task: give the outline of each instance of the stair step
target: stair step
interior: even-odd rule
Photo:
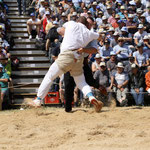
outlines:
[[[30,39],[32,40],[26,39],[14,39],[16,45],[17,44],[35,44],[36,40],[37,39]]]
[[[17,76],[25,76],[23,75],[30,76],[43,75],[45,75],[47,72],[47,70],[43,70],[45,71],[41,70],[38,71],[39,70],[34,71],[36,70],[33,70],[29,72],[25,71],[21,70],[23,71],[12,71],[12,75]]]
[[[41,62],[44,61],[42,62],[48,61],[50,60],[46,57],[34,57],[36,58],[32,57],[23,57],[23,55],[20,59],[20,61],[31,61],[32,62],[37,61]]]
[[[9,32],[20,32],[24,31],[26,33],[27,32],[27,28],[11,28],[11,31]]]
[[[16,56],[20,57],[24,56],[25,57],[32,57],[30,56],[34,57],[45,56],[44,52],[43,54],[33,54],[35,53],[29,54],[24,54],[26,53],[22,54],[11,54],[12,56]]]
[[[49,63],[50,62],[49,58],[48,60],[22,60],[21,59],[20,64],[29,63],[36,63],[34,64],[39,63],[44,64],[45,63]]]
[[[25,18],[21,19],[23,18],[18,19],[20,18],[16,19],[10,19],[10,22],[13,23],[26,23],[28,19],[23,19]]]
[[[9,33],[9,35],[14,37],[15,38],[20,38],[18,37],[23,38],[28,38],[28,33]]]
[[[10,51],[11,55],[22,55],[23,56],[28,54],[29,55],[33,54],[34,55],[45,55],[45,52],[43,51],[38,51],[40,50],[36,51],[23,51],[19,50],[21,51]]]
[[[26,71],[33,70],[48,70],[50,68],[46,66],[44,67],[18,67],[18,70],[28,70]]]
[[[44,65],[44,67],[48,66],[49,68],[50,64],[51,63],[43,63],[45,64],[37,63],[38,64],[32,63],[34,64],[28,63],[24,63],[26,64],[21,64],[18,66],[23,67],[43,67]]]
[[[30,19],[30,17],[26,15],[27,16],[15,16],[17,15],[11,16],[10,15],[6,17],[11,20],[13,19],[17,20],[17,19],[21,20],[19,19],[26,19],[26,20]]]
[[[27,84],[28,83],[41,83],[43,79],[43,77],[39,78],[35,78],[33,79],[23,78],[13,79],[13,84],[18,83],[18,82]]]
[[[12,12],[17,12],[18,14],[18,7],[9,7],[9,13]],[[26,11],[30,10],[28,9],[30,8],[26,8]]]
[[[18,82],[13,84],[14,86],[14,88],[22,88],[27,87],[25,88],[29,87],[27,88],[31,87],[35,87],[36,88],[37,87],[38,88],[41,83],[42,82],[34,83],[33,82],[31,83],[22,82]]]
[[[23,44],[14,44],[16,45],[12,48],[16,50],[17,49],[29,49],[27,48],[31,49],[31,48],[35,49],[35,47],[36,49],[35,44],[25,44],[27,45]]]
[[[27,28],[27,25],[22,23],[23,24],[13,23],[11,24],[11,28]]]
[[[30,87],[28,88],[14,88],[14,92],[17,93],[37,93],[38,89],[38,88],[33,87],[35,88]]]
[[[5,3],[17,3],[17,0],[4,0]]]

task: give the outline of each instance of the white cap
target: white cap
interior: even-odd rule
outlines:
[[[148,39],[149,39],[149,36],[147,35],[145,35],[143,39],[143,40]]]
[[[64,13],[63,11],[62,16],[66,16],[65,11]]]
[[[46,10],[45,15],[50,15],[50,13],[51,12],[47,11]]]
[[[119,32],[115,31],[116,32],[112,35],[116,36],[119,35]]]
[[[133,0],[128,3],[131,5],[132,5],[136,6],[136,2],[135,4],[134,0]]]
[[[124,10],[125,8],[125,6],[122,6],[119,8]]]
[[[101,67],[102,66],[106,66],[106,63],[105,62],[101,62],[99,66]]]
[[[125,68],[124,67],[123,63],[119,62],[118,61],[117,67],[121,68]]]
[[[106,20],[107,18],[108,17],[104,16],[103,15],[102,20]]]
[[[144,28],[143,24],[139,24],[138,29],[140,29]]]
[[[141,8],[138,8],[136,12],[138,13],[142,13],[143,12]]]
[[[108,32],[115,31],[113,27],[110,27],[108,31]]]
[[[121,28],[121,31],[128,32],[128,28],[124,26],[124,27]]]
[[[97,5],[97,2],[93,2],[92,5]]]
[[[45,0],[41,0],[40,2],[45,2]]]
[[[77,12],[73,12],[72,16],[77,16]]]
[[[115,55],[117,54],[113,51],[111,51],[110,54],[110,56]]]
[[[106,8],[106,9],[110,9],[111,7],[109,4]]]
[[[131,66],[132,69],[138,68],[138,67],[134,62]]]
[[[101,55],[100,54],[96,54],[94,58],[101,58]]]
[[[55,25],[58,25],[58,22],[57,21],[53,21],[54,26]]]

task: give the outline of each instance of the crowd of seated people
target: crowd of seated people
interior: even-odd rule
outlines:
[[[45,0],[33,0],[31,4],[33,8],[30,17],[31,17],[27,22],[28,33],[31,40],[35,34],[36,39],[42,39],[42,42],[45,42],[45,55],[52,60],[55,55],[58,56],[60,49],[61,41],[64,38],[57,34],[57,30],[61,27],[68,21],[77,21],[79,16],[84,16],[87,18],[92,18],[94,21],[92,28],[93,32],[97,32],[101,35],[101,39],[97,41],[98,49],[97,54],[89,55],[89,64],[93,72],[94,77],[97,81],[108,89],[108,91],[115,92],[117,101],[120,106],[128,106],[128,94],[130,93],[134,100],[135,105],[144,105],[145,94],[150,93],[149,73],[150,59],[150,2],[147,0],[135,0],[137,1],[129,0],[98,0],[94,1],[86,0],[55,0],[51,1]]]
[[[0,3],[0,77],[1,95],[1,101],[4,105],[5,102],[7,105],[12,103],[12,99],[13,95],[12,96],[13,88],[12,80],[11,76],[12,70],[14,67],[16,70],[16,65],[19,63],[17,58],[12,58],[12,57],[9,52],[9,50],[13,47],[14,43],[14,41],[12,37],[8,36],[8,31],[12,30],[11,29],[11,24],[8,18],[7,19],[7,14],[9,10],[8,11],[8,7],[2,0]]]

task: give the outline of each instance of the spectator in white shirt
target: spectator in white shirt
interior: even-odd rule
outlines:
[[[139,30],[135,33],[133,39],[134,37],[134,42],[136,45],[141,42],[143,42],[143,39],[145,35],[149,35],[148,34],[145,30],[144,32],[144,28],[143,24],[139,24],[138,29]]]

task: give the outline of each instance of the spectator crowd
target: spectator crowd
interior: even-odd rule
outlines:
[[[97,50],[97,54],[92,54],[88,56],[88,62],[92,70],[94,78],[99,82],[99,84],[107,88],[107,91],[115,92],[117,101],[120,106],[127,106],[129,102],[128,101],[128,96],[130,92],[134,100],[135,105],[143,105],[146,103],[144,101],[145,95],[149,96],[150,92],[150,23],[150,0],[95,0],[97,1],[89,0],[43,0],[32,0],[31,6],[29,10],[31,18],[27,22],[27,27],[30,40],[34,35],[39,43],[44,46],[45,55],[49,57],[51,62],[55,61],[60,51],[60,46],[63,38],[56,32],[68,21],[76,21],[81,16],[88,18],[92,21],[91,24],[93,32],[97,32],[101,35],[101,39],[97,43],[98,47]],[[62,85],[62,78],[61,83]]]
[[[51,63],[56,60],[58,55],[60,52],[60,48],[63,37],[58,34],[59,29],[68,21],[77,21],[80,16],[83,16],[90,19],[93,32],[97,32],[102,36],[97,43],[97,53],[88,55],[88,63],[92,70],[94,77],[100,85],[104,86],[109,92],[115,92],[117,103],[121,106],[127,106],[129,102],[128,94],[130,93],[132,96],[136,105],[145,105],[145,95],[149,96],[150,92],[150,0],[76,0],[34,0],[30,2],[29,12],[30,18],[27,22],[27,30],[29,35],[29,39],[36,38],[36,46],[45,51],[45,56],[49,57]],[[8,62],[10,57],[9,50],[10,46],[6,36],[6,32],[9,28],[10,24],[6,17],[7,9],[7,5],[0,3],[1,8],[0,15],[0,41],[2,41],[0,46],[1,52],[0,57],[6,57]],[[60,84],[63,84],[63,80],[61,76]],[[2,66],[5,66],[2,62]],[[77,95],[79,92],[75,92]]]

